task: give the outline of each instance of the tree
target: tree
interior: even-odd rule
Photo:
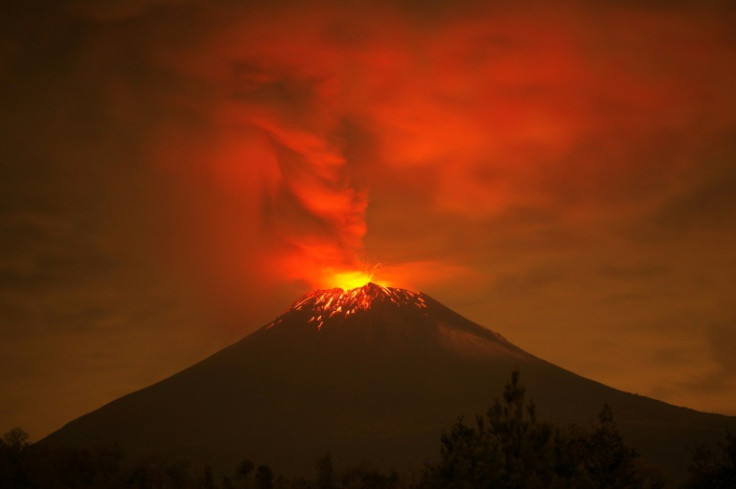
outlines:
[[[22,450],[28,447],[29,443],[29,435],[25,431],[18,427],[16,427],[7,432],[3,436],[3,441],[10,449],[18,451]]]
[[[19,488],[34,487],[28,473],[27,460],[28,434],[20,428],[14,428],[4,434],[0,440],[0,487],[8,487]]]
[[[330,453],[316,460],[317,476],[316,489],[337,489],[336,475],[333,466]]]
[[[614,424],[611,408],[605,405],[599,417],[600,424],[591,432],[575,427],[563,431],[548,423],[539,422],[536,417],[536,406],[533,401],[525,402],[525,388],[521,385],[519,371],[514,371],[509,382],[504,389],[502,401],[496,400],[483,417],[478,415],[474,426],[468,426],[461,417],[448,434],[442,436],[439,463],[426,469],[421,486],[426,489],[441,489],[495,488],[508,489],[565,488],[584,489],[630,489],[656,486],[654,482],[645,484],[637,472],[635,464],[636,452],[625,445]]]
[[[274,475],[270,467],[266,465],[259,465],[256,470],[254,484],[255,489],[272,489],[273,485]]]
[[[736,487],[736,435],[729,433],[725,436],[725,441],[718,444],[718,454],[704,447],[697,448],[694,453],[689,468],[690,475],[684,486],[685,489],[732,489]]]
[[[214,475],[212,467],[208,465],[204,469],[201,481],[201,485],[202,489],[215,489]]]
[[[605,404],[599,416],[599,425],[593,432],[584,439],[583,461],[585,470],[592,481],[595,488],[606,489],[627,489],[639,487],[635,462],[638,455],[636,451],[626,446],[614,423],[612,410],[609,405]]]
[[[395,471],[388,474],[384,474],[377,470],[368,468],[364,466],[352,466],[343,472],[340,488],[345,489],[397,489],[400,487],[399,482],[399,476]]]
[[[254,468],[254,463],[250,460],[246,458],[239,464],[235,471],[235,478],[237,482],[239,487],[243,489],[250,487],[250,475]]]
[[[521,385],[519,371],[513,371],[510,382],[504,388],[503,401],[496,400],[484,416],[478,416],[474,427],[466,425],[461,417],[449,433],[442,436],[440,462],[426,472],[423,481],[424,486],[430,488],[502,487],[513,488],[552,487],[555,481],[554,449],[555,431],[551,425],[537,422],[535,403],[525,403],[525,388]]]

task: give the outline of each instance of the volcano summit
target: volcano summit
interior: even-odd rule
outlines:
[[[499,335],[466,319],[424,294],[369,283],[361,288],[321,290],[307,294],[291,306],[282,316],[227,348],[169,378],[114,401],[74,421],[47,437],[45,442],[88,446],[118,444],[129,454],[186,457],[230,471],[243,457],[272,465],[279,474],[311,473],[315,458],[330,452],[339,464],[366,462],[376,467],[415,470],[438,458],[440,434],[460,416],[470,417],[483,412],[500,393],[512,370],[519,369],[529,395],[537,401],[539,417],[550,421],[588,425],[606,402],[611,406],[624,438],[646,458],[674,474],[682,469],[686,446],[721,439],[726,427],[736,428],[736,418],[702,413],[605,387],[530,355]]]

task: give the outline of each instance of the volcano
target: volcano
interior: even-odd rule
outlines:
[[[310,474],[316,458],[330,452],[338,464],[368,463],[374,467],[416,470],[438,458],[440,434],[460,416],[470,418],[484,411],[501,392],[513,369],[519,369],[528,394],[535,399],[540,419],[566,424],[574,422],[587,427],[606,403],[611,406],[623,438],[647,459],[675,475],[686,466],[687,447],[723,438],[726,428],[736,429],[736,418],[698,412],[617,390],[579,376],[529,354],[497,334],[466,319],[424,294],[370,283],[360,288],[321,290],[305,295],[274,321],[214,355],[158,383],[118,399],[70,423],[47,437],[44,442],[82,446],[103,446],[118,443],[124,451],[132,455],[184,457],[230,471],[244,458],[271,465],[279,474]]]

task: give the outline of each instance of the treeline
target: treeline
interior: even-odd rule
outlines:
[[[72,448],[28,443],[28,434],[17,428],[5,434],[0,443],[0,489],[303,489],[633,489],[655,489],[675,487],[666,480],[659,470],[642,462],[635,450],[627,446],[616,428],[610,408],[604,406],[597,425],[588,429],[577,427],[564,428],[537,420],[535,402],[525,400],[525,389],[520,385],[518,372],[514,372],[500,400],[495,401],[485,414],[468,423],[461,419],[440,439],[440,456],[438,462],[427,466],[411,479],[361,466],[336,471],[329,455],[317,459],[314,476],[291,478],[276,475],[268,465],[259,465],[245,459],[228,475],[216,475],[211,467],[197,467],[182,461],[147,460],[130,463],[119,448],[98,449]],[[694,451],[687,480],[678,486],[683,489],[736,489],[736,436],[728,435],[716,453],[703,448]]]

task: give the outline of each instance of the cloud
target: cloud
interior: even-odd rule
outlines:
[[[258,261],[289,278],[321,284],[320,269],[359,266],[366,233],[381,233],[380,227],[368,228],[365,212],[374,196],[400,191],[409,210],[417,200],[426,204],[425,214],[437,219],[447,215],[477,222],[528,209],[552,212],[572,224],[620,218],[621,213],[637,216],[677,198],[679,182],[694,172],[704,135],[723,133],[734,123],[734,113],[721,107],[734,103],[732,55],[725,23],[706,12],[679,7],[652,12],[612,6],[593,11],[570,4],[551,14],[543,8],[502,9],[475,7],[474,14],[412,16],[413,11],[384,5],[314,9],[296,3],[292,7],[244,9],[223,5],[206,9],[157,6],[153,25],[143,27],[149,54],[147,69],[166,73],[171,80],[155,101],[165,113],[187,115],[160,121],[152,139],[156,163],[189,186],[185,193],[194,219],[215,223],[219,218],[196,213],[221,213],[223,229],[196,230],[211,236],[205,255],[223,256],[217,244],[231,240],[230,250],[257,248]],[[175,28],[191,37],[171,39],[166,33]],[[410,213],[391,208],[405,222]]]
[[[725,381],[731,384],[736,383],[736,360],[734,357],[733,352],[736,347],[736,318],[731,318],[725,321],[714,323],[708,328],[709,337],[714,359],[717,363],[719,367],[719,377],[722,376]]]

